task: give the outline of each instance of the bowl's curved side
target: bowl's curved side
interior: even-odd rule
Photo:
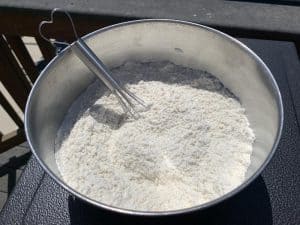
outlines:
[[[86,197],[70,187],[62,179],[55,163],[54,148],[54,139],[61,122],[70,105],[85,88],[93,81],[93,77],[69,48],[65,49],[46,66],[31,90],[25,110],[25,126],[26,136],[33,153],[43,168],[54,180],[68,191],[85,201],[102,208],[118,212],[134,215],[146,215],[151,216],[179,214],[206,208],[216,204],[234,195],[243,189],[259,175],[268,163],[274,154],[280,138],[283,125],[283,106],[279,89],[269,69],[255,53],[239,41],[217,30],[197,24],[175,20],[141,20],[122,23],[104,28],[88,34],[83,38],[101,57],[104,62],[111,66],[120,64],[126,59],[153,60],[169,60],[182,65],[198,69],[205,69],[215,75],[238,96],[244,101],[247,110],[259,137],[256,143],[257,154],[252,158],[254,162],[250,173],[245,182],[230,192],[212,201],[190,208],[171,211],[155,212],[148,212],[123,209],[105,204]],[[183,51],[174,51],[175,47]],[[213,44],[213,48],[206,47]],[[256,110],[254,106],[261,107]],[[265,122],[265,125],[258,125]],[[182,42],[186,43],[179,46]]]

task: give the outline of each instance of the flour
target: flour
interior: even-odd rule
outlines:
[[[94,82],[72,105],[58,133],[56,141],[56,160],[63,179],[73,188],[82,194],[106,204],[129,209],[152,211],[172,210],[190,207],[204,203],[219,197],[235,188],[243,182],[250,160],[254,138],[253,132],[245,115],[245,111],[230,91],[226,89],[218,79],[205,72],[182,67],[168,62],[155,62],[147,63],[129,62],[112,70],[113,74],[120,80],[127,83],[127,87],[134,93],[152,106],[150,110],[141,113],[141,118],[137,120],[130,119],[124,115],[122,109],[114,96],[107,93],[98,81]]]

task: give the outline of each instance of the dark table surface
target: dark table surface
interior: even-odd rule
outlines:
[[[125,224],[202,224],[235,225],[300,225],[300,219],[300,130],[298,120],[300,116],[300,66],[296,51],[293,44],[288,42],[268,41],[243,39],[242,41],[255,51],[266,63],[272,71],[281,91],[284,104],[285,121],[281,140],[278,148],[271,162],[259,177],[245,189],[230,199],[206,210],[179,216],[151,218],[126,216],[98,209],[75,198],[53,181],[43,170],[39,165],[36,159],[32,157],[9,199],[0,214],[0,224],[12,225],[19,224],[38,225],[55,224],[116,224],[120,223]]]
[[[204,24],[216,27],[222,27],[240,29],[254,31],[266,31],[278,33],[293,34],[300,35],[300,1],[296,0],[278,0],[274,1],[264,0],[200,0],[190,0],[186,1],[182,0],[112,0],[46,0],[0,0],[0,11],[7,9],[21,9],[34,10],[33,13],[37,13],[40,11],[50,10],[58,7],[63,8],[73,13],[79,13],[87,15],[108,16],[130,18],[167,18],[183,20]]]

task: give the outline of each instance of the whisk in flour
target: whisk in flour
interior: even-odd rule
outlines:
[[[106,93],[97,80],[73,103],[59,130],[56,141],[56,160],[63,179],[74,189],[91,198],[107,204],[128,209],[151,211],[176,210],[201,204],[214,199],[230,191],[242,183],[249,164],[252,151],[252,144],[255,138],[244,111],[236,97],[215,77],[205,72],[191,69],[176,65],[169,62],[152,62],[148,63],[128,62],[123,65],[111,70],[120,80],[127,82],[127,87],[147,102],[152,104],[151,109],[140,113],[142,118],[136,120],[132,120],[123,115],[123,111],[114,96]]]

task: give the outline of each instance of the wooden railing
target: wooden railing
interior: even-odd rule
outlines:
[[[23,42],[21,37],[26,36],[34,37],[46,63],[48,63],[55,55],[55,47],[41,38],[38,32],[38,26],[41,21],[49,19],[50,12],[39,10],[32,10],[0,9],[0,80],[20,108],[24,111],[28,95],[33,84],[39,75],[39,70],[33,61]],[[300,57],[300,37],[298,33],[290,33],[282,32],[270,29],[266,31],[260,29],[256,30],[242,28],[215,26],[213,27],[236,37],[242,37],[263,39],[280,40],[294,42]],[[79,35],[80,36],[105,26],[136,18],[109,17],[104,16],[71,14]],[[25,140],[23,120],[2,93],[0,93],[0,103],[5,110],[17,125],[18,129],[9,139],[2,141],[3,134],[0,133],[0,153]],[[57,39],[69,41],[73,41],[73,34],[69,22],[62,16],[58,16],[56,21],[55,26],[49,27],[45,31],[47,37]]]
[[[22,111],[24,112],[27,99],[32,86],[39,75],[39,70],[30,55],[21,37],[26,36],[34,37],[46,63],[48,63],[55,55],[55,47],[41,38],[38,32],[38,25],[41,21],[49,18],[49,12],[40,12],[21,10],[6,10],[1,12],[0,29],[0,81]],[[0,134],[0,153],[24,141],[25,141],[23,118],[20,117],[16,110],[3,93],[0,93],[0,101],[1,105],[18,127],[17,131],[6,140],[4,140],[4,134]],[[96,16],[72,15],[79,35],[83,35],[99,28],[118,22],[124,19],[99,17]],[[50,38],[60,38],[60,40],[73,41],[73,35],[70,29],[70,25],[63,16],[58,16],[54,27],[47,27],[46,36]]]

